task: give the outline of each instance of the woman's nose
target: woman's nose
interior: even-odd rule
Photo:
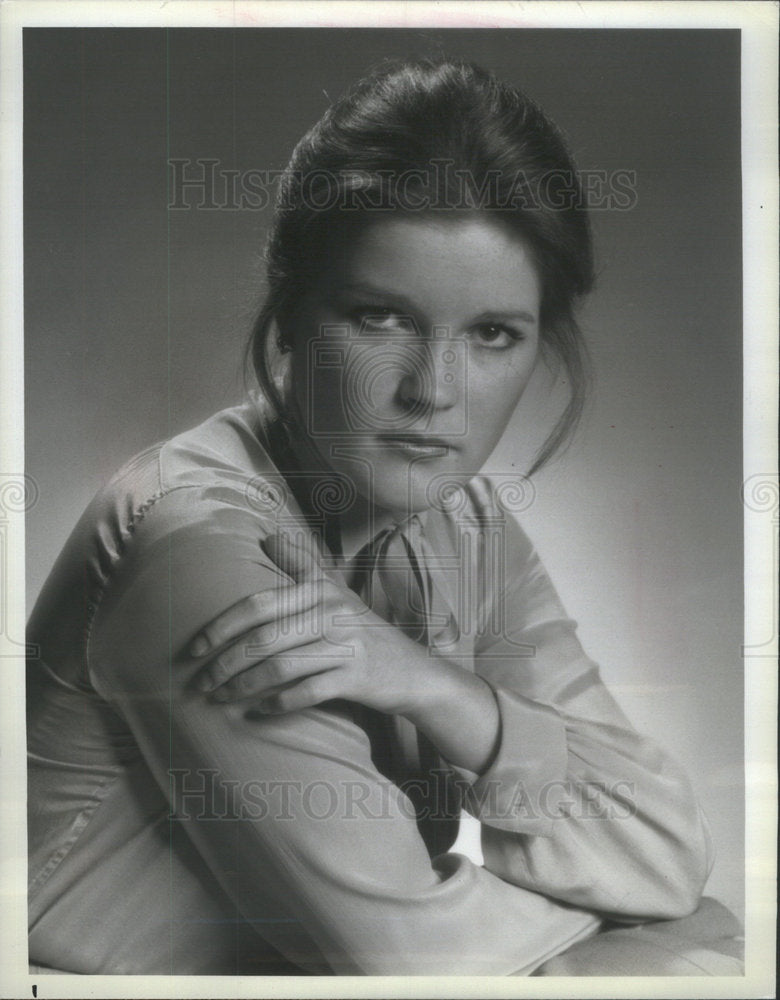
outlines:
[[[408,407],[416,407],[426,410],[447,410],[455,406],[462,391],[465,374],[465,345],[451,340],[430,340],[422,343],[409,353],[408,362],[399,384],[399,398]]]

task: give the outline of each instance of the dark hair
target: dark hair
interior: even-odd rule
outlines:
[[[269,356],[269,335],[276,321],[282,351],[291,348],[280,321],[315,274],[338,220],[355,219],[360,211],[479,211],[497,215],[513,227],[531,248],[541,279],[541,341],[561,362],[570,387],[567,406],[534,460],[533,473],[569,439],[582,413],[587,382],[585,348],[574,314],[576,303],[593,285],[593,260],[590,228],[574,163],[559,130],[531,99],[473,64],[449,60],[406,62],[371,74],[352,87],[297,144],[282,179],[266,248],[268,295],[254,327],[248,349],[259,384],[282,418],[286,409],[273,380]]]

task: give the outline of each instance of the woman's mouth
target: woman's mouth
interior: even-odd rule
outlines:
[[[442,458],[452,450],[452,445],[443,439],[413,435],[404,436],[382,435],[380,439],[382,443],[411,457],[426,458]]]

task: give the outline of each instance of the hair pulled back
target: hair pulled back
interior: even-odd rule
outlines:
[[[275,346],[283,352],[291,347],[283,319],[317,273],[340,223],[359,221],[359,212],[413,211],[435,213],[478,210],[496,216],[512,227],[531,249],[541,280],[540,344],[560,362],[570,390],[567,406],[537,455],[531,471],[535,471],[563,445],[576,426],[584,404],[587,381],[585,348],[575,316],[576,303],[593,285],[593,255],[589,222],[574,162],[558,129],[531,99],[473,64],[450,60],[420,60],[384,68],[360,80],[330,108],[297,145],[281,180],[265,254],[268,288],[266,300],[254,326],[248,350],[260,386],[282,420],[289,415],[272,373],[273,328],[280,334]]]

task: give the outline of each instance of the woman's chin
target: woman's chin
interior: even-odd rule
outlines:
[[[366,449],[358,461],[342,456],[330,460],[331,466],[350,478],[358,494],[373,508],[388,512],[395,520],[436,507],[448,509],[451,491],[466,484],[479,470],[465,467],[464,455],[452,448],[441,454],[409,457],[399,448],[388,447],[374,450]]]
[[[416,481],[417,477],[410,476],[405,481],[388,483],[378,482],[374,484],[372,502],[374,507],[389,512],[396,521],[416,513],[422,513],[431,508],[439,506],[443,490],[446,494],[445,479],[451,483],[457,478],[453,473],[441,479],[428,477],[422,482]]]

